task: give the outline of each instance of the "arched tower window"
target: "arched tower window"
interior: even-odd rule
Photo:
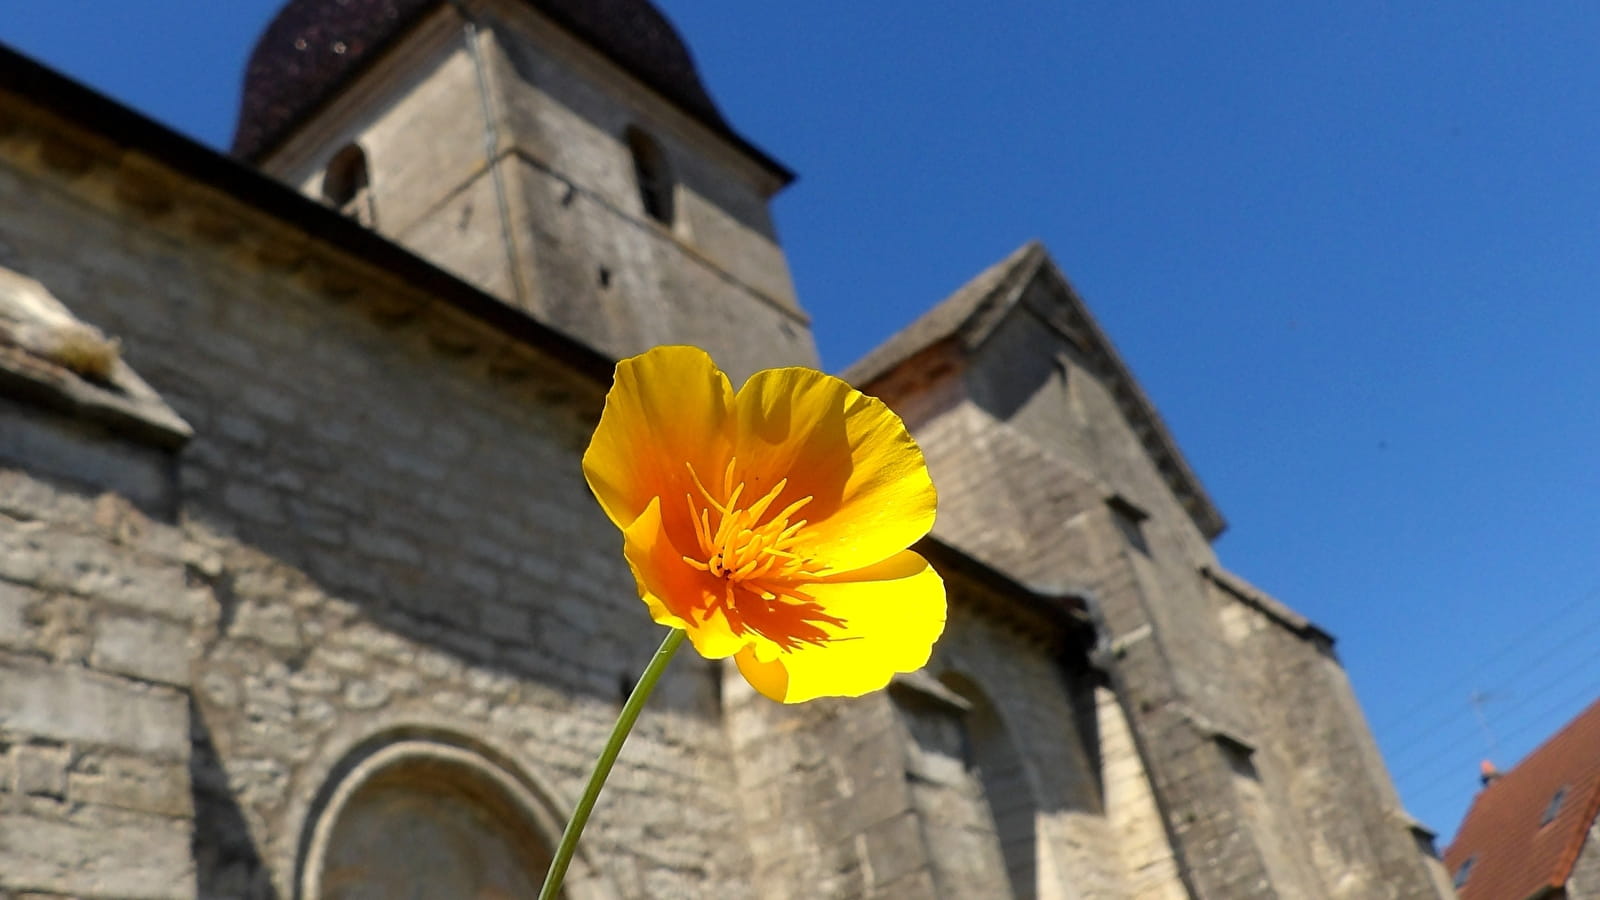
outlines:
[[[370,178],[366,155],[358,144],[351,143],[342,148],[330,159],[323,176],[322,191],[324,202],[368,227],[374,227],[375,213],[370,188]]]
[[[662,147],[655,139],[636,127],[630,127],[626,134],[626,141],[633,160],[635,176],[643,209],[649,217],[663,224],[672,225],[675,214],[675,184]]]
[[[939,678],[942,683],[971,704],[971,709],[963,722],[967,765],[976,771],[993,819],[1013,896],[1019,900],[1032,900],[1038,896],[1037,824],[1038,806],[1034,790],[1028,778],[1021,755],[994,705],[975,683],[960,674],[948,673]]]

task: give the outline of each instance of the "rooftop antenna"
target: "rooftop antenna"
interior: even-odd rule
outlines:
[[[1478,724],[1483,734],[1491,759],[1499,757],[1500,751],[1497,740],[1488,722],[1484,709],[1487,702],[1492,699],[1492,695],[1482,691],[1474,690],[1469,695],[1468,700]]]

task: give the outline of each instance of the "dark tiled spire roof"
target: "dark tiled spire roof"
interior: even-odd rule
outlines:
[[[265,154],[397,36],[444,0],[289,0],[263,33],[251,55],[246,71],[240,116],[231,153],[249,161]],[[524,0],[532,6],[706,125],[731,139],[788,178],[789,172],[748,144],[731,129],[702,85],[688,49],[667,19],[647,0]]]

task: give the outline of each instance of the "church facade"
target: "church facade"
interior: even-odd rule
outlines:
[[[564,820],[635,676],[660,639],[578,466],[617,359],[665,342],[704,346],[737,383],[756,369],[818,362],[767,206],[793,175],[727,124],[699,81],[684,43],[648,0],[289,0],[251,57],[233,156],[219,155],[0,47],[0,896],[107,898],[532,897]],[[844,374],[900,412],[923,447],[942,497],[938,525],[919,547],[947,579],[951,618],[928,666],[865,698],[781,706],[755,694],[729,666],[681,653],[631,736],[567,879],[568,898],[1416,898],[1453,896],[1424,829],[1405,815],[1326,632],[1224,568],[1209,546],[1225,523],[1151,403],[1044,247],[1029,244],[973,279]]]

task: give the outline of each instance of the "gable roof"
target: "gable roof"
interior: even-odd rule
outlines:
[[[397,281],[425,293],[463,315],[539,352],[575,375],[602,386],[610,383],[616,359],[441,269],[381,235],[230,156],[226,156],[28,58],[0,43],[0,130],[7,124],[5,104],[15,103],[34,108],[93,139],[113,159],[143,159],[178,176],[191,187],[206,189],[272,222],[301,233],[357,263],[393,274]],[[62,408],[116,427],[125,425],[164,446],[180,446],[193,431],[119,360],[111,381],[117,393],[85,378],[14,337],[23,316],[6,306],[4,334],[0,334],[0,398],[16,396]],[[919,551],[996,592],[1016,599],[1024,611],[1072,626],[1067,630],[1080,637],[1085,604],[1080,597],[1056,591],[1042,591],[1016,581],[1011,574],[975,558],[932,534],[918,542]],[[141,403],[130,409],[114,393],[132,396]],[[19,282],[16,291],[44,292],[43,287]]]
[[[1564,887],[1600,809],[1600,703],[1599,699],[1518,764],[1484,788],[1475,799],[1453,843],[1444,853],[1444,862],[1453,876],[1468,860],[1473,860],[1470,875],[1458,890],[1462,900],[1526,900],[1552,888]],[[1558,807],[1553,801],[1558,790],[1563,792]],[[1540,823],[1553,808],[1554,814],[1547,823]]]
[[[1184,457],[1154,406],[1075,291],[1039,241],[1030,241],[987,269],[841,373],[844,379],[863,389],[884,378],[926,348],[948,341],[956,342],[965,354],[975,350],[1020,302],[1033,282],[1045,278],[1066,299],[1072,339],[1084,342],[1084,351],[1092,358],[1149,455],[1200,531],[1210,540],[1224,532],[1227,523]]]
[[[989,332],[1001,311],[1009,305],[1003,301],[1020,296],[1020,285],[1038,269],[1039,263],[1048,256],[1039,241],[1030,241],[982,272],[846,369],[841,377],[858,386],[867,385],[888,374],[923,349],[950,338],[960,336],[968,347],[973,347]]]

